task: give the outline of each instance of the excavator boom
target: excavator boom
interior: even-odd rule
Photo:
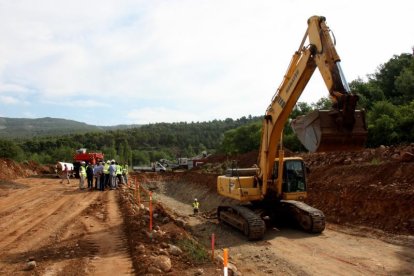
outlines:
[[[298,118],[292,122],[292,127],[302,144],[311,152],[320,151],[349,151],[363,149],[367,135],[367,128],[365,122],[365,114],[363,110],[356,110],[358,96],[351,92],[341,68],[339,56],[336,51],[329,29],[325,22],[325,17],[319,16],[312,16],[308,21],[308,26],[299,48],[294,54],[282,82],[274,96],[266,112],[263,122],[261,147],[258,160],[260,170],[259,177],[263,184],[262,193],[266,193],[268,179],[271,173],[284,126],[289,116],[316,68],[320,71],[329,93],[333,108],[329,111],[316,111],[308,115]],[[304,46],[305,40],[309,40],[309,46]],[[281,193],[280,186],[277,193]]]
[[[350,89],[341,68],[339,55],[337,54],[334,43],[331,38],[330,31],[325,22],[325,17],[319,16],[314,16],[308,19],[308,30],[304,37],[308,36],[310,45],[313,49],[313,60],[320,71],[327,87],[333,104],[333,110],[325,111],[321,110],[317,110],[307,115],[294,119],[291,125],[298,138],[308,151],[312,152],[319,151],[353,151],[363,149],[367,136],[367,127],[365,123],[365,112],[362,110],[356,110],[356,105],[358,100],[358,96],[351,93]]]
[[[233,169],[217,179],[217,192],[226,197],[239,201],[244,206],[219,206],[217,210],[218,219],[231,225],[240,230],[250,239],[260,239],[264,236],[265,227],[264,218],[275,218],[283,214],[297,222],[303,230],[313,233],[321,233],[325,227],[325,218],[323,212],[302,202],[307,196],[305,165],[302,159],[298,157],[284,157],[284,153],[280,146],[278,155],[278,148],[282,143],[283,128],[299,98],[316,69],[320,71],[332,101],[332,110],[327,111],[317,110],[307,115],[293,120],[292,127],[302,144],[310,151],[328,151],[357,150],[362,148],[365,143],[367,135],[364,110],[356,110],[358,96],[352,93],[346,81],[340,65],[340,59],[337,53],[324,17],[318,16],[312,16],[308,21],[308,26],[299,48],[294,54],[285,75],[270,104],[266,111],[263,121],[261,141],[257,167],[248,169]],[[305,41],[309,41],[309,45],[304,47]]]

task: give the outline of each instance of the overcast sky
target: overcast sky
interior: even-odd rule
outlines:
[[[336,48],[342,60],[341,64],[348,82],[375,72],[378,66],[389,60],[394,54],[409,53],[414,45],[414,1],[392,0],[337,1],[307,0],[273,1],[213,0],[206,1],[188,0],[143,1],[129,0],[114,1],[98,0],[0,0],[0,117],[27,118],[52,117],[70,119],[96,125],[141,124],[160,122],[205,121],[263,114],[281,81],[294,51],[298,48],[307,26],[307,19],[313,15],[324,15],[336,38]],[[328,94],[320,74],[316,72],[299,100],[311,103]]]

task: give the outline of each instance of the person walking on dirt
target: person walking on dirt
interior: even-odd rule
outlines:
[[[82,191],[84,189],[84,185],[85,179],[87,175],[86,172],[86,168],[85,164],[86,164],[85,162],[81,162],[81,165],[79,169],[80,182],[79,183],[79,187]]]
[[[193,207],[193,211],[194,215],[197,215],[199,211],[199,203],[197,199],[198,198],[195,198],[193,204],[192,203]]]
[[[93,187],[93,178],[94,176],[93,171],[93,167],[91,163],[89,163],[86,168],[87,180],[88,185],[88,189],[92,189]]]
[[[65,163],[64,165],[63,172],[62,174],[60,183],[63,183],[64,179],[67,179],[67,184],[70,184],[69,174],[69,170],[67,165]]]

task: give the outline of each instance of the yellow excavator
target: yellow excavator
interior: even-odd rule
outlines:
[[[325,217],[323,212],[304,203],[307,193],[306,173],[307,169],[301,157],[284,157],[284,152],[281,146],[283,129],[293,108],[316,68],[318,68],[328,89],[332,105],[332,110],[317,110],[305,116],[297,118],[291,122],[291,126],[303,145],[311,152],[324,151],[349,151],[362,149],[366,141],[367,131],[365,120],[365,114],[363,110],[356,110],[358,96],[351,92],[340,65],[340,59],[325,18],[321,16],[313,16],[308,19],[308,27],[299,48],[294,54],[281,84],[272,99],[271,103],[267,109],[263,121],[261,142],[257,166],[253,168],[232,168],[227,170],[226,174],[218,177],[217,184],[217,190],[220,195],[237,200],[240,204],[235,205],[219,206],[217,210],[217,215],[220,222],[224,222],[240,230],[251,240],[263,239],[267,221],[286,219],[293,220],[304,230],[311,233],[321,233],[325,228]],[[310,42],[306,47],[305,41]]]

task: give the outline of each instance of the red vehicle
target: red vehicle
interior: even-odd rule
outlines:
[[[79,177],[79,168],[82,161],[83,161],[88,164],[92,164],[94,165],[98,163],[99,162],[104,160],[104,155],[103,153],[89,152],[88,154],[86,149],[82,148],[83,149],[76,150],[76,154],[74,155],[73,160],[74,169],[76,177]]]

